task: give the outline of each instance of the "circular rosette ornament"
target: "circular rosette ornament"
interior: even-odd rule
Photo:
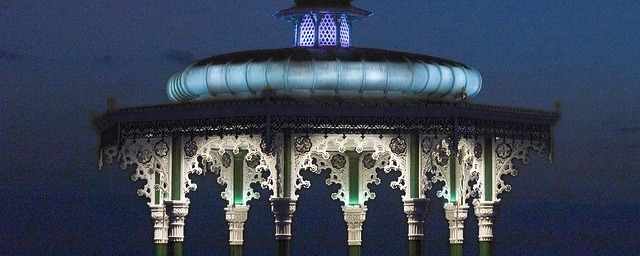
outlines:
[[[347,161],[346,160],[344,156],[340,154],[335,154],[331,159],[331,166],[337,169],[341,169],[345,167]]]
[[[185,155],[189,157],[192,157],[196,155],[198,148],[198,147],[195,141],[191,140],[189,140],[189,141],[185,143],[184,148]]]
[[[312,145],[312,143],[309,137],[307,136],[303,136],[295,139],[295,143],[294,145],[296,152],[301,153],[299,154],[304,154],[308,153],[311,149]]]
[[[499,158],[504,159],[506,159],[510,157],[513,151],[511,145],[508,144],[503,141],[503,142],[499,144],[496,148],[496,154]]]
[[[365,154],[362,160],[362,163],[365,168],[370,169],[374,167],[376,163],[376,160],[373,158],[371,153]]]
[[[159,157],[163,157],[167,156],[169,150],[168,145],[165,141],[160,141],[155,144],[154,149],[155,154]]]
[[[391,152],[395,153],[396,154],[404,154],[407,148],[407,144],[405,139],[401,137],[396,137],[392,139],[389,145]]]
[[[145,148],[146,149],[141,149],[136,155],[138,163],[145,164],[150,162],[152,158],[152,154],[150,150]]]
[[[224,168],[228,168],[231,164],[231,158],[230,154],[225,152],[221,157],[221,161],[222,165]]]
[[[260,155],[256,154],[252,154],[250,158],[251,159],[246,160],[247,167],[251,168],[255,168],[259,165],[260,161]]]

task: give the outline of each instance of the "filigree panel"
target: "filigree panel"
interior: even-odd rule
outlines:
[[[494,143],[494,153],[495,165],[494,170],[495,174],[494,179],[494,189],[493,187],[495,201],[501,201],[498,197],[501,193],[511,191],[511,185],[504,183],[506,182],[502,179],[504,175],[509,175],[516,176],[518,172],[514,165],[513,161],[518,160],[525,164],[529,164],[530,160],[528,154],[530,150],[534,150],[540,158],[549,157],[549,146],[547,141],[524,140],[520,140],[501,138],[495,138]]]
[[[138,196],[144,196],[150,199],[150,205],[155,201],[155,191],[160,191],[160,198],[158,200],[163,201],[163,197],[168,197],[169,182],[168,177],[170,167],[169,166],[170,139],[158,138],[151,138],[144,140],[125,140],[119,149],[115,146],[102,149],[101,156],[105,158],[100,160],[99,166],[102,167],[103,163],[110,164],[117,157],[120,169],[125,170],[130,166],[135,165],[135,169],[131,181],[144,180],[147,181],[143,188],[137,190]],[[156,182],[156,173],[160,177]]]
[[[381,157],[387,157],[383,166],[378,166],[374,163],[370,168],[361,169],[363,200],[373,199],[376,195],[369,191],[367,184],[380,184],[374,169],[381,167],[385,172],[396,171],[401,171],[399,179],[391,183],[391,188],[397,188],[405,192],[405,197],[407,187],[406,183],[408,157],[407,142],[405,136],[378,136],[327,134],[323,135],[317,134],[310,135],[297,135],[292,138],[293,148],[292,152],[293,166],[292,181],[293,187],[292,198],[297,199],[297,191],[303,188],[308,188],[311,184],[300,175],[300,170],[308,170],[315,173],[320,173],[318,162],[330,166],[340,162],[332,158],[337,155],[341,155],[348,151],[354,151],[358,153],[368,151],[368,161],[377,160]],[[347,193],[348,189],[348,174],[340,168],[333,167],[331,174],[327,184],[335,183],[341,185],[340,190],[331,196],[335,199],[340,199],[348,205]],[[343,175],[345,180],[339,180]],[[364,161],[363,157],[358,161]],[[360,166],[367,164],[363,162]]]
[[[442,188],[436,192],[436,196],[449,200],[451,187],[450,180],[450,163],[449,159],[452,153],[451,147],[452,147],[449,137],[445,135],[422,135],[420,138],[421,145],[420,146],[421,168],[420,176],[422,177],[421,188],[422,193],[426,194],[432,187],[434,183],[442,182]],[[430,176],[430,179],[425,178]]]
[[[262,176],[262,172],[266,170],[275,169],[275,160],[273,155],[269,155],[262,152],[261,147],[262,138],[258,136],[242,135],[244,136],[227,136],[208,138],[197,137],[188,139],[184,144],[184,160],[187,171],[184,176],[185,184],[185,194],[196,189],[197,185],[192,183],[188,175],[194,173],[198,175],[205,174],[211,172],[218,175],[217,182],[225,187],[225,190],[221,193],[221,197],[230,203],[233,203],[233,185],[234,155],[240,153],[240,150],[248,150],[243,163],[243,202],[245,203],[250,200],[259,198],[259,193],[254,191],[251,187],[251,184],[256,183],[263,185],[268,183]]]
[[[460,139],[458,143],[457,164],[458,165],[457,172],[457,176],[459,180],[457,196],[460,196],[457,201],[464,204],[468,198],[477,198],[481,195],[483,183],[478,179],[483,171],[482,145],[480,141],[475,139]]]

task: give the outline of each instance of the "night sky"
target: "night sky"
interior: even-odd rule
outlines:
[[[104,112],[108,94],[116,98],[118,107],[137,106],[169,103],[164,87],[171,74],[194,61],[217,54],[252,49],[291,47],[293,39],[292,25],[271,15],[293,4],[286,0],[214,1],[210,0],[168,1],[90,0],[44,1],[0,0],[0,211],[0,255],[148,255],[152,253],[152,227],[146,200],[135,195],[142,182],[130,182],[131,171],[121,171],[114,165],[98,171],[98,136],[91,128],[91,111]],[[533,156],[530,166],[519,165],[519,176],[505,178],[514,189],[502,195],[502,206],[497,220],[495,250],[498,255],[640,255],[640,119],[638,98],[640,91],[640,4],[636,0],[532,1],[358,0],[352,4],[375,14],[353,24],[351,45],[427,54],[463,62],[479,70],[483,77],[483,89],[471,102],[553,110],[556,99],[562,102],[562,118],[555,130],[555,156],[552,164]],[[336,187],[324,186],[324,177],[305,175],[312,180],[312,188],[302,191],[293,226],[292,252],[315,251],[308,255],[342,255],[346,253],[346,228],[338,202],[331,201],[330,194]],[[188,194],[192,202],[186,221],[185,253],[192,255],[228,255],[228,233],[223,208],[226,203],[218,196],[222,189],[211,175],[192,178],[199,190]],[[383,184],[374,188],[379,197],[370,202],[363,233],[363,255],[406,255],[406,224],[399,192],[387,187],[396,175],[381,175]],[[271,255],[274,249],[272,215],[268,208],[268,193],[263,191],[261,200],[252,201],[249,219],[245,227],[245,255]],[[440,256],[448,252],[448,230],[440,199],[433,199],[427,221],[426,253]],[[477,222],[471,213],[467,223],[465,251],[472,256],[477,250]]]

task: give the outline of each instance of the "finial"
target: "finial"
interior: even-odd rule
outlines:
[[[107,103],[107,111],[115,109],[116,102],[117,102],[115,98],[110,94],[109,94],[106,101]]]

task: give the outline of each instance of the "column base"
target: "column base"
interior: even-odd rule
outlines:
[[[167,256],[168,254],[168,244],[166,243],[157,243],[155,244],[154,245],[154,256]]]

